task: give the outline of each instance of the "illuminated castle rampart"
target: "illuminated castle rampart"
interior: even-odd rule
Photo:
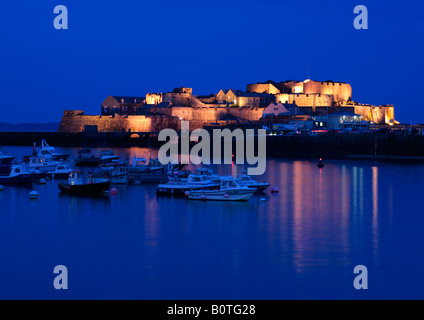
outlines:
[[[271,81],[247,85],[246,91],[231,89],[221,90],[217,93],[206,96],[193,95],[193,89],[184,87],[177,88],[167,93],[149,93],[144,97],[132,97],[110,96],[101,103],[101,116],[89,116],[80,111],[66,111],[62,120],[59,131],[64,132],[80,132],[85,130],[86,126],[96,127],[99,132],[129,131],[134,132],[155,132],[168,127],[178,128],[181,120],[190,121],[190,128],[194,129],[210,125],[234,123],[251,123],[263,119],[265,109],[273,108],[273,104],[284,105],[292,115],[306,119],[311,116],[321,116],[345,110],[362,116],[364,120],[377,124],[396,124],[393,105],[375,106],[353,102],[351,85],[345,83],[326,81],[322,82],[318,81],[307,80],[302,82],[298,81],[275,82]]]

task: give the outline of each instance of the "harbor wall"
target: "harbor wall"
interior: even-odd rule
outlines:
[[[400,136],[392,134],[337,134],[333,135],[326,135],[310,136],[306,135],[292,136],[267,136],[267,158],[281,158],[296,159],[309,158],[344,159],[351,155],[363,155],[373,157],[374,155],[383,156],[408,157],[424,157],[424,136]],[[154,134],[139,136],[138,134],[124,133],[61,133],[49,132],[45,133],[35,132],[0,132],[0,146],[32,146],[34,141],[39,145],[42,139],[46,139],[50,145],[60,147],[149,147],[157,147],[161,145]]]

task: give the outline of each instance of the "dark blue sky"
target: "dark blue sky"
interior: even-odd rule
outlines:
[[[405,122],[424,123],[424,103],[422,99],[424,12],[424,4],[420,1],[339,1],[276,1],[272,0],[250,1],[176,1],[168,0],[146,1],[142,0],[98,1],[56,0],[30,1],[2,1],[0,8],[0,84],[2,101],[0,122],[59,122],[64,109],[82,109],[91,114],[98,114],[103,100],[109,95],[143,95],[148,92],[164,92],[183,85],[193,87],[195,94],[217,93],[221,88],[245,89],[247,83],[270,80],[307,79],[307,64],[311,78],[317,80],[332,80],[352,83],[354,101],[376,104],[395,104],[397,118]],[[369,30],[356,31],[353,26],[353,8],[359,4],[367,5],[369,12]],[[69,30],[55,30],[53,26],[55,5],[67,5],[69,12]]]

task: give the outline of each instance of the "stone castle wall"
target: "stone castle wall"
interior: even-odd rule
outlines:
[[[58,132],[63,132],[76,133],[85,131],[85,126],[97,126],[98,132],[140,132],[153,132],[155,128],[154,123],[151,118],[148,118],[144,116],[130,116],[124,117],[116,114],[114,117],[108,116],[93,116],[81,114],[81,112],[77,113],[73,112],[65,112],[59,127]]]
[[[303,93],[308,94],[316,94],[316,93],[324,95],[333,95],[335,100],[342,102],[346,102],[352,100],[352,89],[349,84],[332,82],[324,82],[310,81],[306,81],[303,85]]]
[[[261,93],[276,94],[280,93],[280,90],[270,83],[260,84],[251,84],[247,85],[247,90],[248,92],[257,93]]]
[[[394,111],[394,107],[390,105],[388,106],[378,106],[362,105],[354,106],[354,111],[355,113],[363,116],[364,120],[373,122],[377,124],[387,124],[391,122],[393,123],[395,119]]]
[[[264,108],[253,108],[223,107],[195,108],[185,107],[173,107],[172,110],[171,116],[181,119],[192,121],[199,121],[207,123],[230,119],[235,118],[246,121],[256,121],[262,118]]]

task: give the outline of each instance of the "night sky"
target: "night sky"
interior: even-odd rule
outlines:
[[[85,110],[87,114],[98,114],[103,100],[110,95],[140,96],[150,92],[165,92],[179,86],[191,86],[196,94],[212,94],[224,88],[246,89],[246,84],[269,80],[304,80],[309,76],[318,81],[331,80],[350,83],[353,88],[353,99],[358,102],[395,105],[397,119],[403,122],[424,123],[424,107],[422,87],[424,47],[424,5],[422,1],[366,1],[362,0],[324,1],[276,1],[268,0],[220,1],[131,0],[109,1],[52,0],[25,1],[3,1],[0,5],[0,54],[1,122],[59,122],[64,109]],[[369,12],[369,30],[355,30],[353,26],[354,15],[353,10],[356,5],[367,5]],[[69,30],[55,30],[53,26],[55,5],[66,5],[69,11]]]

